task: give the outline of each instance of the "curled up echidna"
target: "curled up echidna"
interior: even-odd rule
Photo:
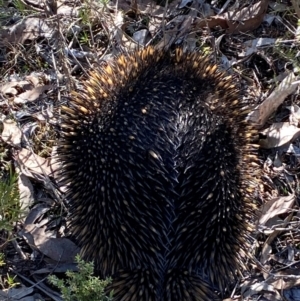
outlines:
[[[72,231],[80,245],[85,259],[94,261],[97,270],[101,277],[111,276],[113,280],[109,288],[114,290],[114,300],[131,301],[196,301],[218,300],[216,291],[222,292],[244,267],[242,258],[247,254],[251,213],[251,196],[255,179],[255,172],[250,163],[256,160],[255,146],[250,143],[256,131],[245,121],[248,111],[241,101],[241,97],[232,77],[222,72],[206,58],[197,53],[185,53],[179,48],[173,53],[148,47],[128,55],[121,55],[105,67],[92,71],[88,79],[77,92],[72,93],[70,107],[62,107],[61,139],[57,150],[63,165],[61,183],[67,186],[67,197],[69,201]]]

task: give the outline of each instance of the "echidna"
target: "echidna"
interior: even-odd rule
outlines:
[[[256,131],[245,121],[248,110],[242,103],[240,90],[236,87],[234,78],[222,72],[209,59],[195,52],[185,53],[179,48],[172,55],[170,51],[149,47],[128,55],[121,55],[108,65],[91,72],[89,78],[78,91],[72,93],[70,106],[62,108],[61,140],[57,149],[63,165],[61,182],[67,185],[67,197],[69,201],[72,230],[80,245],[85,259],[93,261],[100,277],[112,276],[113,281],[110,289],[114,289],[114,300],[173,301],[196,301],[218,300],[214,291],[223,291],[243,268],[243,255],[248,252],[249,220],[251,216],[251,197],[256,174],[250,163],[256,160],[255,147],[250,143]]]

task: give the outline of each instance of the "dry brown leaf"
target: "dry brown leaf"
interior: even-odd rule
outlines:
[[[36,154],[33,153],[29,150],[24,148],[18,152],[17,157],[18,163],[24,166],[30,170],[30,171],[35,173],[44,175],[45,174],[49,176],[52,174],[52,170],[50,166],[50,159],[46,159],[41,157]]]
[[[278,123],[274,123],[268,128],[262,131],[261,133],[267,137],[259,140],[259,143],[262,148],[264,148],[268,149],[278,147],[286,144],[297,138],[300,134],[300,129],[296,126],[287,122],[282,122]]]
[[[8,29],[2,30],[0,32],[0,38],[5,41],[12,44],[16,44],[18,43],[23,44],[27,40],[34,40],[42,37],[46,38],[50,38],[53,34],[53,30],[47,25],[44,19],[35,17],[29,17],[24,19],[23,19],[18,23],[14,25]]]
[[[16,170],[18,173],[19,174],[18,179],[18,187],[20,195],[20,200],[22,211],[22,212],[26,213],[27,216],[29,209],[29,208],[34,202],[34,190],[32,184],[27,176],[21,173],[19,169],[19,167],[17,167]]]
[[[127,13],[132,10],[134,10],[138,13],[145,14],[143,15],[148,15],[163,19],[165,14],[167,10],[172,11],[176,10],[176,6],[178,5],[178,1],[169,1],[167,9],[163,6],[158,5],[153,1],[139,1],[138,0],[136,4],[129,1],[123,0],[113,0],[112,2],[111,0],[111,5],[117,7],[118,11],[124,11]]]
[[[31,83],[32,83],[33,86],[36,87],[39,85],[39,80],[38,76],[30,75],[26,76],[25,79],[29,81]]]
[[[32,88],[32,86],[29,81],[13,81],[11,82],[10,82],[0,85],[0,93],[4,94],[5,95],[15,95],[18,93],[18,89],[16,88],[19,88],[27,90]]]
[[[243,297],[247,299],[248,298],[259,293],[263,291],[274,292],[275,292],[275,288],[271,285],[264,281],[262,282],[256,283],[248,287],[247,288],[243,294]]]
[[[289,121],[290,123],[295,125],[297,126],[300,120],[300,107],[298,105],[294,104],[291,104],[293,105],[287,107],[287,109],[289,109],[291,113],[289,117]]]
[[[249,116],[249,120],[261,127],[265,124],[268,119],[285,99],[289,95],[293,93],[296,89],[298,85],[297,81],[298,77],[294,75],[291,71],[285,78],[263,102],[258,106],[253,111]]]
[[[15,97],[14,102],[14,103],[19,104],[24,104],[28,102],[34,101],[39,98],[42,93],[53,88],[53,86],[51,85],[43,85],[45,86],[40,86],[32,89],[28,91],[22,93]]]
[[[38,242],[36,242],[37,246],[40,252],[52,259],[58,262],[70,263],[74,262],[74,259],[76,255],[80,252],[80,248],[75,245],[70,239],[66,238],[51,238],[44,241],[43,242],[40,238]]]
[[[284,301],[284,299],[283,299],[278,291],[274,291],[276,292],[262,292],[262,293],[259,297],[259,299],[266,301]]]
[[[66,1],[53,0],[49,1],[41,0],[22,0],[22,2],[26,4],[27,7],[38,11],[42,11],[43,13],[47,12],[49,16],[50,15],[54,15],[67,16],[78,17],[79,13],[79,7],[75,7],[70,1],[66,4]],[[71,6],[65,5],[70,4]]]
[[[33,301],[36,299],[32,296],[27,296],[33,293],[34,291],[33,287],[26,287],[22,285],[21,287],[16,287],[18,288],[13,287],[8,289],[5,289],[1,292],[6,294],[6,297],[3,299],[0,296],[0,300],[5,301],[3,300],[15,301],[21,301],[19,300],[26,301]],[[3,296],[5,295],[0,294]]]
[[[19,147],[21,146],[22,134],[22,133],[17,124],[14,120],[10,119],[7,119],[3,121],[3,131],[1,136],[4,142],[5,142],[10,145]]]
[[[46,213],[50,211],[55,202],[54,200],[47,198],[42,198],[38,200],[40,202],[36,204],[31,208],[29,213],[27,214],[26,219],[24,222],[24,227],[25,227],[30,224],[34,224],[38,222],[42,219],[47,220],[47,218],[43,218],[43,217]]]
[[[261,253],[259,260],[260,262],[264,267],[263,275],[265,279],[267,279],[269,275],[268,273],[270,269],[266,268],[265,264],[270,260],[272,251],[272,247],[271,245],[274,240],[281,232],[281,231],[274,230],[273,233],[270,234],[264,243],[262,248]]]
[[[275,230],[269,235],[262,248],[262,250],[260,260],[261,264],[264,265],[263,275],[266,280],[269,276],[268,271],[269,269],[266,268],[265,263],[269,261],[271,259],[270,252],[272,250],[271,245],[274,240],[277,236],[281,234],[282,231],[278,230]],[[290,214],[284,219],[282,224],[282,228],[285,228],[290,221],[292,217],[292,214]]]
[[[202,28],[207,27],[211,28],[220,27],[226,31],[226,33],[237,33],[250,31],[256,29],[262,22],[268,6],[269,0],[262,0],[250,7],[246,7],[240,10],[237,10],[233,12],[227,12],[218,16],[214,16],[210,18],[205,20],[201,19],[198,19],[195,24],[197,28]]]
[[[37,248],[38,250],[48,257],[58,262],[74,262],[74,257],[79,253],[80,249],[70,240],[66,238],[57,238],[53,237],[54,233],[50,231],[46,231],[46,227],[40,227],[35,224],[27,224],[22,232],[21,232],[24,237],[30,243],[33,248]]]
[[[299,20],[300,17],[300,4],[299,0],[291,0],[293,7],[298,17]]]
[[[11,83],[6,83],[0,86],[0,92],[3,94],[7,94],[16,95],[18,92],[16,88],[15,90],[15,86],[14,84],[10,82]]]
[[[263,19],[268,7],[269,0],[263,0],[253,5],[234,12],[227,13],[227,20],[229,28],[228,27],[227,33],[235,33],[251,31],[257,28],[262,23]]]
[[[262,210],[262,214],[259,220],[259,225],[263,225],[270,219],[280,214],[287,213],[289,213],[291,208],[293,207],[295,199],[295,195],[291,193],[291,195],[283,197],[278,197],[271,200],[264,204]]]
[[[77,7],[65,5],[58,5],[57,14],[60,15],[68,16],[73,17],[78,17],[79,15],[79,8]]]
[[[256,39],[245,41],[243,44],[243,48],[241,52],[239,53],[239,57],[242,57],[249,56],[259,51],[259,47],[261,47],[273,45],[276,43],[276,39],[272,38],[256,38]]]
[[[266,241],[263,246],[259,260],[262,265],[264,265],[269,261],[271,252],[272,252],[272,248],[270,244]],[[273,237],[271,240],[273,241]]]
[[[275,288],[279,290],[288,289],[296,286],[300,284],[300,277],[299,279],[300,273],[300,269],[286,269],[275,273],[274,277],[268,279],[268,280],[265,281],[270,284]]]
[[[162,49],[166,47],[170,47],[174,41],[180,37],[181,37],[187,34],[191,28],[193,19],[189,16],[182,16],[180,15],[173,19],[171,25],[172,23],[172,26],[170,30],[166,30],[164,33],[164,38],[158,43],[156,47]],[[174,30],[174,25],[176,29],[176,31],[174,31]]]

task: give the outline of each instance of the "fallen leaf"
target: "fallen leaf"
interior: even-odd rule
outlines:
[[[28,91],[24,92],[20,94],[14,99],[14,103],[19,104],[24,104],[28,102],[34,101],[39,98],[42,93],[53,88],[53,86],[51,85],[43,85],[45,86],[40,86],[32,89]]]
[[[295,125],[296,126],[298,125],[300,118],[300,109],[298,105],[294,104],[293,105],[286,107],[286,108],[290,110],[291,113],[289,117],[289,121],[290,123]]]
[[[249,114],[249,120],[261,128],[265,124],[268,119],[276,110],[282,103],[288,95],[292,94],[296,90],[298,86],[297,79],[299,78],[292,73],[294,72],[290,72],[284,79],[264,101],[258,106]]]
[[[271,285],[264,281],[258,283],[256,283],[248,287],[247,288],[243,294],[243,297],[247,299],[248,298],[259,293],[259,292],[266,291],[271,292],[275,292],[275,288]]]
[[[25,89],[26,91],[26,88],[32,88],[32,85],[27,81],[14,81],[10,82],[0,85],[0,93],[2,93],[4,95],[15,95],[18,93],[18,89],[17,88]]]
[[[29,243],[34,248],[36,248],[45,255],[53,260],[57,262],[70,262],[70,263],[74,262],[74,258],[80,251],[79,247],[75,245],[72,241],[66,238],[56,238],[54,232],[50,231],[46,231],[46,227],[40,227],[35,224],[27,224],[24,228],[20,233]]]
[[[39,78],[37,76],[31,75],[29,75],[25,77],[26,79],[27,80],[32,83],[34,87],[37,87],[39,83]]]
[[[3,131],[1,136],[3,140],[3,141],[10,145],[19,147],[21,146],[22,132],[19,128],[17,124],[14,120],[10,119],[7,119],[3,121],[3,126],[4,124]]]
[[[211,17],[207,19],[197,19],[195,24],[196,28],[205,28],[203,27],[213,28],[220,27],[230,34],[234,33],[238,33],[250,31],[256,29],[262,22],[268,7],[269,0],[262,0],[251,6],[246,7],[242,9],[238,9],[232,12],[227,12],[223,14]]]
[[[0,30],[0,38],[5,41],[12,44],[16,44],[18,43],[23,44],[27,40],[34,40],[38,38],[49,38],[53,35],[54,27],[50,28],[47,24],[44,19],[35,17],[28,17],[21,20],[21,21],[11,27],[7,29]]]
[[[282,290],[291,288],[296,286],[300,284],[300,280],[299,278],[300,274],[299,269],[287,269],[282,271],[276,272],[273,277],[266,280],[266,282],[270,284],[275,288],[279,290]]]
[[[7,295],[7,299],[4,300],[20,300],[25,301],[26,299],[25,297],[33,293],[33,287],[29,287],[21,286],[22,287],[15,288],[11,288],[3,290]],[[30,300],[34,301],[34,298],[30,296],[28,300]]]
[[[263,0],[237,11],[225,13],[228,25],[227,33],[237,33],[251,31],[259,27],[262,22],[268,7],[269,0]]]
[[[292,194],[291,195],[282,197],[278,197],[271,200],[264,204],[262,210],[262,214],[259,220],[259,225],[263,225],[270,219],[280,214],[287,213],[289,213],[294,204],[295,200],[295,196],[296,195]]]
[[[269,269],[267,268],[266,268],[265,264],[270,261],[271,257],[270,252],[271,254],[272,249],[271,245],[274,240],[280,235],[282,231],[278,230],[275,230],[271,232],[271,233],[267,238],[262,247],[262,253],[261,251],[260,261],[263,266],[265,266],[263,273],[264,278],[267,279],[269,276],[269,272],[268,274]],[[292,217],[292,214],[290,214],[281,222],[282,228],[285,228],[290,221]]]
[[[38,223],[38,221],[40,221],[46,213],[50,211],[52,207],[49,203],[44,202],[40,199],[39,198],[39,203],[34,205],[34,207],[30,209],[30,211],[26,217],[25,221],[23,226],[25,227],[28,225]]]
[[[264,138],[260,139],[259,141],[260,147],[268,149],[278,147],[286,144],[290,142],[298,137],[300,133],[300,129],[296,126],[287,122],[282,122],[278,123],[273,123],[270,127],[266,129],[261,132],[264,136]]]
[[[50,159],[46,159],[41,157],[27,149],[23,148],[18,152],[17,157],[18,162],[31,171],[37,174],[42,174],[42,175],[46,174],[46,175],[50,176],[52,172],[52,170],[50,166]]]
[[[251,54],[256,53],[259,49],[259,47],[274,45],[276,43],[276,39],[268,38],[257,38],[253,40],[249,40],[243,43],[244,50],[240,53],[239,54],[240,57],[250,56]]]
[[[22,210],[23,213],[27,215],[29,211],[29,207],[33,204],[35,200],[34,197],[34,190],[31,182],[27,176],[21,173],[19,167],[17,167],[16,170],[19,174],[18,179],[18,187],[20,195],[20,202]]]

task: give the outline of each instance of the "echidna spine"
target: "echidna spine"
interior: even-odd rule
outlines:
[[[149,47],[126,56],[122,54],[106,67],[92,71],[89,78],[72,96],[69,106],[61,108],[64,115],[61,129],[62,137],[58,149],[63,165],[61,180],[67,184],[67,196],[69,200],[72,230],[82,249],[82,253],[87,260],[94,260],[99,274],[103,277],[112,276],[115,300],[153,300],[158,301],[217,300],[214,290],[223,291],[243,268],[243,256],[248,253],[249,220],[252,215],[252,191],[257,179],[257,170],[248,163],[256,161],[255,147],[250,144],[256,132],[246,121],[248,109],[241,100],[241,91],[235,86],[235,78],[224,73],[207,58],[197,53],[185,53],[179,48],[173,56],[170,52]]]

